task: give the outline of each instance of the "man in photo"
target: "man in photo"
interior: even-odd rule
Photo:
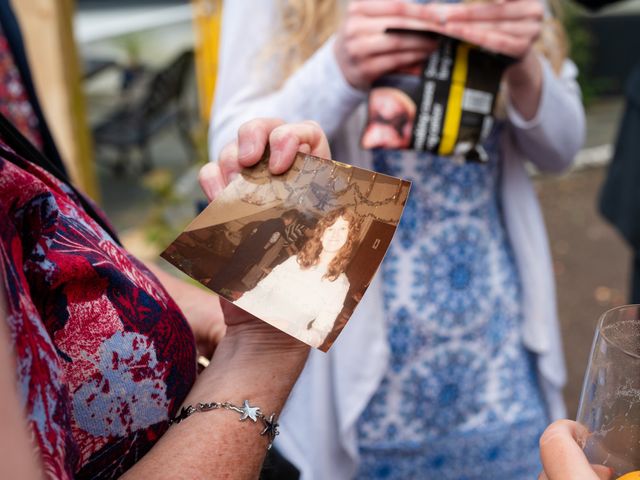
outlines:
[[[209,287],[218,292],[224,289],[233,290],[235,285],[244,277],[251,267],[259,263],[263,257],[278,240],[285,235],[285,228],[293,223],[298,216],[298,210],[292,209],[284,212],[280,217],[268,219],[261,223],[246,237],[242,239],[232,255],[226,263],[214,276]]]

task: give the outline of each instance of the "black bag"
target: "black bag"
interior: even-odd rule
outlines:
[[[298,480],[300,476],[299,470],[283,456],[279,452],[274,446],[267,453],[259,479],[262,480]]]
[[[619,231],[630,245],[634,251],[640,250],[640,63],[633,69],[627,84],[626,94],[627,100],[624,114],[620,127],[614,153],[600,197],[600,211]]]

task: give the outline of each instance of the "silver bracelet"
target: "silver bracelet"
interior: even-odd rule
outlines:
[[[225,409],[239,413],[241,416],[239,420],[244,421],[248,419],[256,423],[259,419],[263,425],[263,429],[260,433],[261,436],[266,436],[269,440],[267,450],[271,449],[274,439],[279,433],[277,420],[275,412],[268,417],[263,414],[259,407],[252,407],[246,399],[243,406],[239,407],[229,402],[217,403],[219,402],[203,403],[198,403],[194,406],[191,405],[183,406],[177,415],[169,420],[169,425],[177,424],[189,417],[197,412],[205,412],[218,409]]]

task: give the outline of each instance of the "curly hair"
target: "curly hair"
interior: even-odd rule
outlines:
[[[302,268],[306,269],[318,264],[320,256],[323,249],[321,239],[326,229],[332,225],[341,217],[348,222],[349,226],[348,239],[329,264],[327,271],[323,277],[331,281],[336,280],[346,269],[358,240],[361,226],[361,220],[359,216],[352,211],[342,207],[330,212],[318,221],[312,232],[311,236],[299,252],[297,256],[297,262]]]

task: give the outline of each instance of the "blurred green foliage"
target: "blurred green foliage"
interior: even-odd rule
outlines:
[[[154,199],[154,204],[145,223],[145,235],[148,242],[160,249],[167,246],[179,233],[167,215],[167,210],[169,206],[181,201],[180,196],[176,194],[174,186],[174,176],[168,169],[154,169],[143,177],[143,186],[153,193]]]
[[[582,91],[584,105],[587,106],[599,95],[607,89],[609,83],[604,79],[600,79],[593,76],[593,67],[595,60],[593,57],[594,46],[596,41],[588,27],[589,12],[583,7],[570,0],[564,0],[562,3],[563,10],[561,19],[567,33],[569,44],[570,56],[577,66],[579,70],[578,82]]]
[[[208,160],[207,135],[208,129],[206,124],[194,121],[191,136],[195,149],[191,165],[179,175],[166,168],[155,168],[144,176],[143,181],[144,187],[151,192],[154,198],[154,203],[144,224],[145,237],[148,243],[161,252],[167,246],[181,233],[183,229],[195,216],[195,200],[204,197],[197,182],[197,172]],[[183,183],[183,189],[177,188],[178,183]]]

